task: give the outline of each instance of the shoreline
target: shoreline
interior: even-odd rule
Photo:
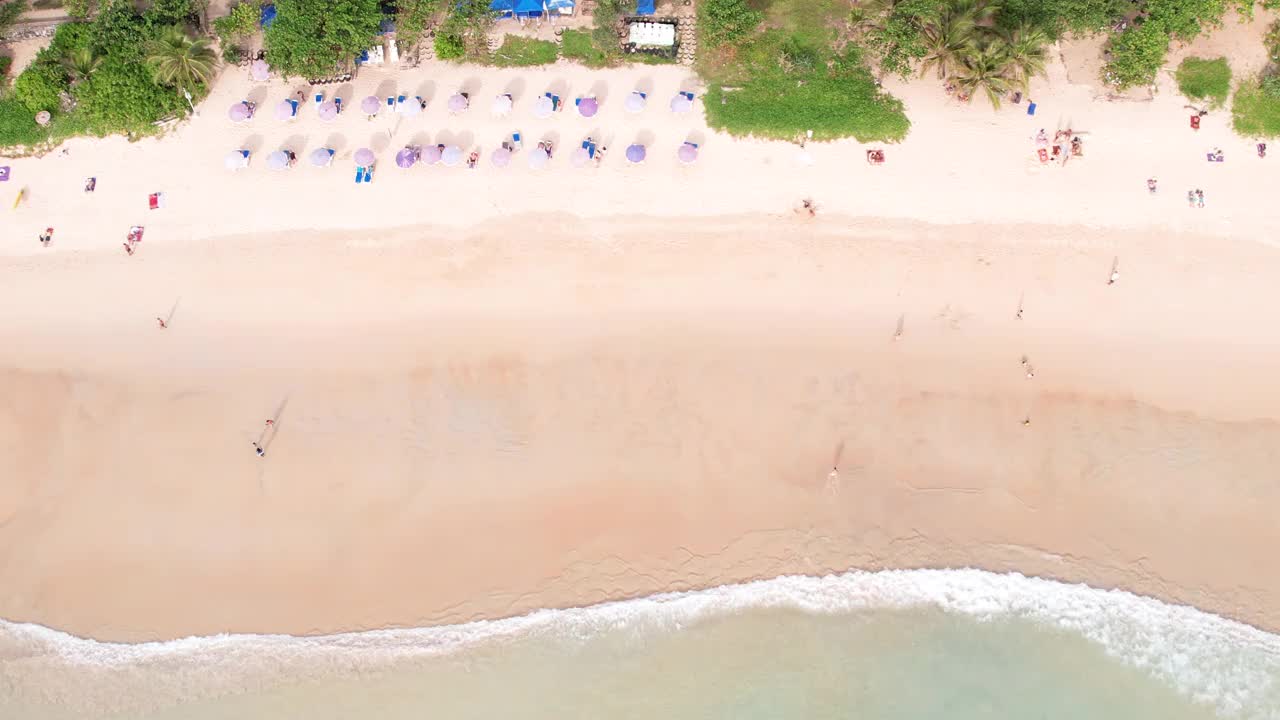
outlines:
[[[233,632],[306,634],[444,624],[789,574],[880,568],[976,567],[1130,590],[1277,630],[1280,584],[1254,574],[1254,553],[1280,539],[1264,513],[1280,492],[1267,481],[1280,442],[1280,399],[1267,379],[1280,348],[1280,325],[1261,318],[1280,259],[1268,245],[1181,235],[1042,228],[1028,244],[1025,227],[948,227],[749,217],[732,221],[685,220],[679,242],[653,238],[662,220],[600,238],[602,224],[560,219],[539,239],[512,239],[529,218],[483,224],[459,240],[438,229],[402,229],[376,249],[344,233],[160,245],[132,259],[94,252],[5,261],[23,268],[0,294],[0,321],[25,340],[4,350],[0,385],[12,403],[0,414],[5,476],[24,479],[0,497],[0,565],[15,591],[0,592],[0,617],[62,628],[78,636],[127,641]],[[274,411],[280,420],[264,463],[248,447]],[[158,332],[150,318],[175,303],[181,298],[172,328]],[[1108,288],[1105,276],[1121,239],[1123,280]],[[833,456],[840,467],[838,494],[826,487]],[[75,293],[42,293],[54,275]],[[1034,381],[1018,368],[1022,353],[1036,366]],[[1189,381],[1208,372],[1212,388]]]

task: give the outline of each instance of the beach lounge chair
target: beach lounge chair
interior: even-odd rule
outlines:
[[[582,142],[581,147],[587,150],[589,159],[594,159],[596,151],[596,144],[589,138]]]
[[[512,141],[513,149],[518,150],[522,149],[522,138],[520,132],[516,132],[512,134]]]
[[[558,111],[562,109],[560,97],[550,92],[546,92],[544,97],[550,98],[552,102],[553,111]]]
[[[686,91],[681,91],[679,94],[684,97],[691,102],[695,99],[694,93]],[[640,94],[643,96],[643,93]]]
[[[1034,116],[1038,105],[1034,102],[1029,102],[1027,109],[1027,116]]]
[[[360,166],[356,168],[354,183],[359,184],[363,181],[363,177],[365,168]]]
[[[316,93],[314,97],[314,103],[318,106],[324,102],[324,93]]]

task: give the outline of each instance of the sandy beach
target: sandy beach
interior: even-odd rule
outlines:
[[[1275,159],[1259,160],[1218,111],[1195,134],[1168,79],[1152,102],[1104,102],[1057,62],[1033,88],[1039,114],[952,105],[933,86],[887,83],[907,104],[914,130],[881,167],[868,166],[858,142],[798,145],[729,139],[664,106],[674,92],[698,87],[682,68],[502,70],[433,65],[397,77],[361,74],[349,96],[400,87],[430,99],[418,118],[364,120],[355,108],[326,125],[308,107],[293,125],[273,120],[270,107],[293,88],[226,74],[193,121],[159,140],[72,141],[66,154],[6,161],[31,200],[2,217],[0,323],[0,616],[95,638],[130,641],[235,632],[303,634],[448,623],[793,573],[818,574],[855,568],[977,567],[1123,588],[1280,630],[1280,577],[1265,568],[1280,534],[1270,511],[1280,499],[1280,389],[1273,377],[1280,350]],[[481,147],[480,168],[395,168],[392,155],[409,141]],[[562,148],[546,170],[491,167],[487,154],[513,129]],[[605,98],[599,118],[532,119],[528,98],[556,85]],[[1058,168],[1035,161],[1036,130],[1085,130],[1086,156]],[[269,172],[260,160],[279,146],[305,153],[324,144],[337,150],[335,167]],[[571,169],[566,150],[588,133],[612,148],[600,169]],[[354,186],[351,153],[367,145],[380,155],[374,183]],[[225,108],[245,96],[261,105],[250,125],[231,125]],[[513,118],[490,118],[487,99],[506,90],[518,96]],[[625,115],[620,99],[639,86],[654,100],[645,115]],[[442,101],[461,86],[476,100],[469,114],[449,116]],[[256,152],[249,169],[225,172],[222,157],[237,146]],[[621,150],[638,137],[650,144],[650,161],[628,167]],[[131,258],[119,246],[131,224],[146,225],[145,241]],[[699,163],[681,167],[674,151],[687,138],[701,145]],[[792,212],[805,196],[820,206],[814,219]],[[1204,189],[1206,208],[1187,207],[1190,188]],[[167,207],[148,211],[147,193],[164,191]],[[50,224],[57,232],[47,249],[35,237]],[[1205,162],[1211,147],[1224,149],[1227,163]]]

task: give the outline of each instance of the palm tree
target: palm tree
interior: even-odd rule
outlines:
[[[68,75],[70,83],[73,87],[88,78],[102,63],[102,57],[95,55],[90,47],[80,47],[72,50],[59,60],[60,65],[64,68]]]
[[[966,57],[976,50],[977,34],[975,25],[970,15],[952,13],[945,9],[936,18],[923,28],[922,33],[926,53],[921,62],[920,71],[922,77],[932,68],[936,68],[938,79],[944,79],[951,75]]]
[[[1008,70],[1011,78],[1022,90],[1027,91],[1030,78],[1044,73],[1047,61],[1046,45],[1050,42],[1046,34],[1038,28],[1025,25],[1011,31],[1001,33],[1000,38],[1004,53],[1009,65]]]
[[[993,42],[964,58],[955,78],[957,85],[970,100],[979,90],[984,92],[994,108],[999,109],[1000,99],[1010,91],[1010,63],[1004,50],[1003,43]]]
[[[206,84],[212,79],[216,66],[216,57],[207,38],[191,38],[180,28],[174,27],[167,30],[156,40],[149,44],[147,62],[152,69],[157,82],[189,90],[198,85]]]

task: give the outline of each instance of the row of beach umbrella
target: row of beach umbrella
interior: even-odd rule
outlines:
[[[453,168],[464,162],[464,151],[456,145],[407,146],[396,153],[395,160],[397,166],[406,170],[420,163],[429,165],[439,163]],[[272,170],[284,170],[296,164],[296,154],[287,150],[276,150],[267,155],[267,167]],[[598,153],[595,143],[589,139],[570,154],[570,163],[576,167],[586,166]],[[225,159],[225,167],[231,171],[248,167],[251,151],[240,149],[229,152]],[[541,169],[551,161],[551,151],[540,145],[530,150],[527,163],[531,169]],[[332,148],[315,148],[308,156],[310,164],[317,167],[329,167],[336,153]],[[505,144],[491,153],[490,160],[495,167],[509,167],[515,151]],[[677,158],[684,164],[693,164],[698,158],[698,144],[685,141],[677,150]],[[636,142],[626,148],[625,157],[631,164],[642,164],[647,158],[647,147]],[[362,168],[373,167],[377,157],[370,148],[360,148],[352,155],[355,165]]]
[[[427,105],[419,96],[410,97],[401,95],[384,99],[371,95],[361,99],[360,110],[369,117],[377,116],[385,107],[405,117],[417,116]],[[560,97],[548,91],[534,100],[533,111],[536,118],[548,118],[561,109]],[[245,99],[230,106],[227,117],[233,122],[246,122],[256,114],[256,104]],[[322,120],[329,121],[336,119],[343,109],[340,97],[324,101],[317,95],[317,114]],[[593,117],[599,112],[601,101],[594,96],[583,96],[575,100],[576,113],[585,118]],[[275,107],[275,115],[278,120],[290,120],[297,116],[300,106],[300,100],[291,98],[280,101]],[[623,107],[628,112],[636,114],[644,111],[647,105],[647,93],[633,90],[623,101]],[[671,98],[669,105],[672,112],[685,113],[692,111],[694,96],[691,92],[681,92]],[[501,117],[510,113],[515,105],[511,94],[502,94],[495,97],[492,104],[492,114]],[[465,93],[456,93],[448,98],[447,107],[451,113],[462,113],[470,107],[470,97]]]

